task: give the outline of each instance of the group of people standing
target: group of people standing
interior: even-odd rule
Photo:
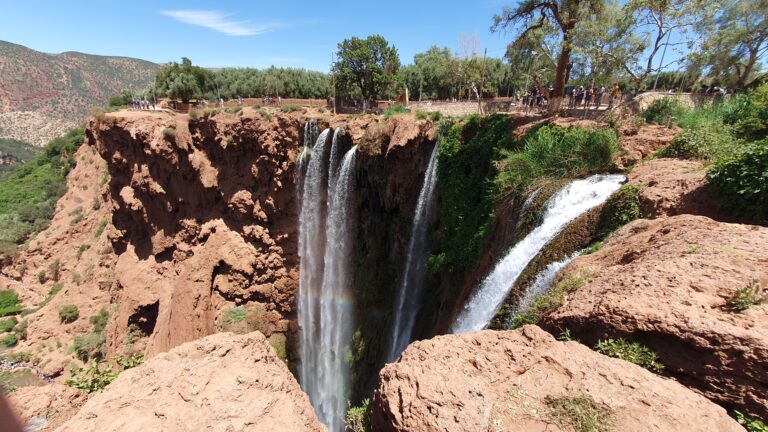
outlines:
[[[618,83],[614,83],[610,90],[607,90],[605,86],[593,87],[586,87],[582,86],[569,88],[565,93],[569,100],[568,108],[586,108],[593,107],[596,109],[603,105],[606,93],[608,93],[608,109],[611,109],[619,100],[621,96],[621,90]]]
[[[145,99],[141,99],[139,100],[135,99],[131,99],[130,104],[129,104],[131,109],[146,110],[154,110],[155,106],[154,102],[151,102]]]

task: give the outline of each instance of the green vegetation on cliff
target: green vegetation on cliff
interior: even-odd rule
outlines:
[[[473,116],[464,125],[444,123],[440,132],[441,145],[438,155],[438,181],[441,194],[440,209],[440,225],[434,247],[439,253],[431,257],[429,265],[432,272],[441,269],[463,270],[475,268],[492,220],[494,207],[499,197],[513,194],[522,198],[531,185],[545,178],[574,178],[611,170],[618,150],[616,131],[605,128],[588,129],[577,127],[566,128],[550,125],[531,128],[521,140],[514,140],[511,134],[514,125],[508,116],[492,115],[484,118]]]
[[[497,173],[494,162],[499,159],[501,149],[511,149],[516,144],[511,135],[513,125],[509,116],[493,115],[483,118],[473,115],[465,125],[445,123],[440,128],[440,146],[438,154],[438,182],[441,194],[440,207],[440,226],[435,241],[435,249],[441,252],[430,258],[430,268],[434,270],[445,268],[456,270],[464,270],[474,268],[480,256],[481,248],[489,228],[493,211],[495,188],[493,181]]]
[[[64,135],[53,140],[43,148],[41,153],[29,162],[15,168],[13,172],[0,179],[0,256],[14,253],[17,247],[25,242],[28,238],[46,227],[53,215],[56,203],[66,190],[66,175],[75,165],[74,154],[84,140],[84,128],[70,130]]]
[[[665,99],[656,100],[644,113],[646,118],[671,118],[670,122],[675,123],[683,128],[668,146],[657,153],[658,157],[673,157],[689,159],[701,159],[710,164],[707,175],[711,192],[718,201],[722,209],[733,215],[758,223],[768,223],[768,137],[768,84],[764,84],[751,93],[744,95],[737,95],[725,100],[716,99],[709,104],[693,109],[687,109]]]

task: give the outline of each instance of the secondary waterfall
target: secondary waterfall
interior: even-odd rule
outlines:
[[[393,324],[391,341],[387,356],[387,362],[394,361],[411,341],[414,324],[421,305],[422,288],[427,257],[426,242],[428,225],[434,204],[437,172],[437,156],[439,141],[432,151],[418,199],[413,222],[402,282],[398,293]]]
[[[320,419],[333,432],[343,432],[343,420],[347,405],[346,393],[349,387],[349,368],[346,360],[345,351],[351,340],[353,324],[353,312],[349,294],[351,279],[351,246],[354,233],[351,204],[353,198],[356,146],[347,152],[340,163],[334,159],[338,157],[338,129],[333,137],[327,167],[325,156],[330,129],[326,129],[319,136],[309,156],[304,177],[299,225],[300,285],[298,299],[298,317],[300,329],[300,350],[301,356],[300,381]]]
[[[619,189],[625,177],[621,175],[595,175],[588,178],[574,181],[556,193],[549,201],[541,224],[510,249],[473,293],[456,319],[451,329],[451,333],[457,333],[481,330],[486,327],[508,294],[517,279],[528,264],[542,249],[551,240],[572,221],[585,212],[601,204],[614,192]]]
[[[539,272],[533,282],[527,288],[525,292],[518,302],[512,315],[526,312],[537,298],[547,291],[555,279],[558,273],[581,253],[575,252],[559,261],[553,262],[547,265],[544,269]]]

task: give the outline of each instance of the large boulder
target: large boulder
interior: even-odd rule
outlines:
[[[221,333],[181,345],[166,353],[160,354],[139,367],[125,371],[101,393],[91,398],[75,417],[58,429],[62,432],[155,431],[324,431],[305,395],[285,365],[277,356],[261,333],[254,332],[239,336],[229,333]]]
[[[757,283],[764,289],[768,284],[768,228],[764,227],[717,222],[702,216],[682,215],[656,220],[638,220],[622,228],[595,253],[577,258],[561,276],[583,275],[588,283],[567,297],[563,305],[548,316],[542,324],[554,333],[567,329],[582,342],[593,344],[599,339],[622,337],[640,342],[657,352],[667,371],[687,386],[695,388],[711,399],[729,408],[736,408],[757,417],[768,419],[768,304],[758,304],[740,312],[728,306],[728,302],[737,292]]]
[[[661,158],[647,161],[636,166],[628,175],[628,182],[639,186],[639,196],[642,213],[649,217],[670,216],[682,214],[693,214],[709,216],[722,220],[716,211],[716,203],[707,193],[706,167],[702,161]]]
[[[599,411],[603,423],[618,431],[742,431],[741,427],[726,414],[725,410],[672,380],[657,376],[636,365],[601,355],[576,342],[559,342],[538,327],[528,326],[514,331],[490,331],[438,337],[410,345],[397,362],[386,366],[380,374],[380,385],[374,396],[372,418],[374,431],[572,431],[567,415],[563,415],[564,407],[584,408]]]

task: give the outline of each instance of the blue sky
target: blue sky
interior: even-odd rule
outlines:
[[[459,52],[461,35],[477,39],[480,50],[487,47],[489,56],[502,56],[511,35],[491,34],[488,30],[494,14],[500,12],[506,2],[502,0],[454,1],[395,0],[374,2],[356,1],[312,2],[307,1],[225,0],[220,1],[180,0],[75,1],[3,0],[0,9],[0,39],[46,52],[78,51],[93,54],[130,56],[157,62],[177,61],[184,55],[195,63],[207,67],[240,66],[265,67],[274,65],[327,71],[332,50],[345,38],[379,33],[398,48],[402,63],[412,63],[413,54],[425,50],[435,43]]]

